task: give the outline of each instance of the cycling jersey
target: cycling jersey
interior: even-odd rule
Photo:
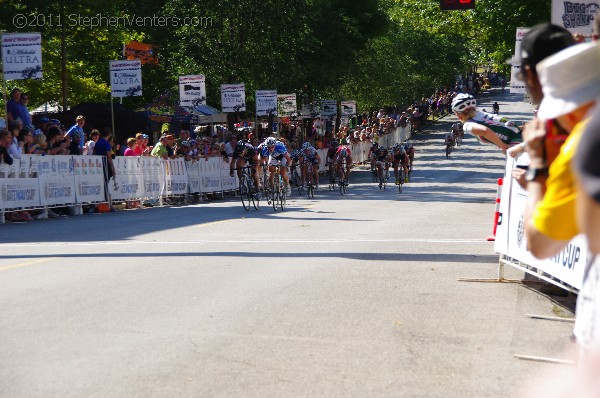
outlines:
[[[478,124],[486,127],[493,131],[504,144],[514,144],[523,142],[520,128],[513,123],[502,117],[480,111],[476,111],[475,115],[464,123],[463,126],[465,132],[474,135],[481,143],[489,143],[489,141],[472,133],[472,129],[475,124]]]
[[[347,152],[347,158],[350,157],[351,157],[351,152],[350,148],[349,148],[345,146],[339,146],[337,150],[335,156],[341,156],[341,153],[344,148]]]
[[[378,161],[383,162],[381,161],[385,161],[388,156],[388,152],[386,148],[386,150],[380,150],[382,149],[375,151],[375,156],[377,160]]]
[[[332,159],[336,154],[339,147],[331,147],[333,148],[329,148],[327,154],[327,158]]]
[[[313,147],[309,147],[311,148],[303,149],[302,152],[302,156],[310,160],[311,160],[315,159],[318,154],[316,149]]]
[[[303,156],[302,153],[303,152],[299,149],[294,149],[296,150],[291,151],[290,155],[293,160],[297,160],[301,157]]]
[[[278,160],[282,160],[280,159],[288,152],[287,149],[283,143],[279,141],[277,141],[275,146],[273,152],[270,152],[268,147],[266,145],[262,148],[261,155],[263,157],[269,157],[269,156]]]
[[[238,149],[237,145],[235,149],[232,156],[233,159],[242,159],[246,161],[253,159],[256,154],[256,151],[254,147],[249,143],[245,143],[243,149],[241,150]]]

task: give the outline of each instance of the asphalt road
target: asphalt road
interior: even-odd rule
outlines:
[[[499,260],[486,236],[491,234],[497,178],[503,175],[503,155],[493,147],[480,145],[471,136],[446,160],[442,138],[454,119],[450,116],[416,137],[415,172],[401,195],[393,184],[383,191],[371,182],[368,171],[357,169],[352,175],[348,195],[343,197],[322,185],[314,200],[293,195],[285,212],[276,212],[265,206],[258,211],[245,212],[236,198],[182,207],[169,207],[89,215],[0,226],[0,397],[15,397],[501,397],[514,396],[524,382],[542,369],[542,364],[514,359],[514,353],[570,359],[572,324],[529,319],[525,314],[569,314],[558,301],[524,285],[457,282],[457,277],[496,277]],[[518,101],[520,97],[494,91],[483,99],[483,108],[498,100],[501,112],[518,121],[529,118],[531,107]],[[507,276],[521,279],[523,273],[507,268]]]

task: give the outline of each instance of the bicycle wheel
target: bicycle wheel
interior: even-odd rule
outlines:
[[[388,177],[389,177],[388,175],[389,171],[387,170],[384,171],[383,180],[383,189],[386,190]]]
[[[251,196],[253,207],[257,210],[259,210],[260,204],[260,198],[261,194],[259,190],[259,189],[254,186],[254,183],[251,177],[249,177],[250,185],[249,183],[250,188]]]
[[[284,181],[282,176],[279,176],[279,191],[280,193],[279,198],[279,202],[281,210],[285,210],[286,206],[287,192],[287,188]]]
[[[405,179],[404,169],[402,168],[403,169],[399,170],[400,174],[399,185],[398,183],[399,193],[402,193],[404,181]]]
[[[278,211],[279,192],[278,175],[276,174],[275,176],[273,189],[272,192],[272,204],[274,211]]]
[[[450,147],[451,148],[448,144],[446,147],[446,156],[448,159],[451,151]]]
[[[249,211],[251,204],[251,199],[252,201],[250,189],[248,185],[247,176],[243,175],[240,179],[240,184],[239,188],[241,201],[243,206],[246,211]]]

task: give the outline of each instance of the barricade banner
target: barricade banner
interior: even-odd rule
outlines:
[[[505,255],[542,271],[578,289],[581,288],[588,251],[587,242],[583,236],[579,235],[569,242],[566,248],[556,256],[549,259],[540,260],[535,258],[527,249],[524,222],[525,211],[528,195],[527,191],[520,187],[511,177],[511,171],[517,163],[524,164],[523,158],[519,158],[518,161],[508,157],[507,162],[500,207],[501,221],[498,225],[494,250],[498,253]]]
[[[188,187],[189,181],[185,164],[185,160],[182,158],[178,158],[174,159],[163,160],[163,164],[165,172],[165,177],[166,181],[165,190],[166,195],[184,195],[188,193]]]
[[[52,206],[72,204],[76,203],[75,194],[75,180],[73,162],[73,156],[67,155],[56,155],[54,156],[42,156],[38,158],[38,175],[40,194],[40,204],[43,206]]]
[[[194,160],[192,161],[186,161],[185,163],[189,180],[189,193],[200,193],[200,170],[199,161]]]
[[[223,167],[221,165],[222,161],[221,158],[211,157],[204,160],[199,160],[200,178],[200,189],[202,193],[208,193],[222,191],[222,184],[221,171]]]
[[[14,159],[12,166],[4,164],[0,165],[0,209],[12,209],[36,207],[40,206],[39,184],[37,178],[37,163],[32,161],[31,155],[25,155],[20,159]]]
[[[142,172],[143,192],[143,196],[146,198],[160,198],[165,188],[165,177],[161,160],[153,157],[138,157]]]
[[[102,156],[74,156],[74,171],[76,191],[75,193],[77,203],[96,202],[101,202],[106,200]]]
[[[117,156],[113,161],[115,168],[116,174],[108,185],[109,192],[113,200],[126,200],[139,199],[145,196],[144,191],[144,187],[142,171],[140,161],[141,157],[125,156]]]

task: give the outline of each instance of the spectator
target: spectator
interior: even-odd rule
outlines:
[[[80,115],[79,114],[76,118],[76,123],[68,129],[68,130],[65,134],[65,139],[73,133],[77,131],[80,135],[80,146],[81,152],[83,152],[84,144],[83,140],[84,132],[83,127],[85,124],[86,120],[84,116]]]
[[[23,128],[19,133],[19,146],[21,149],[22,154],[30,154],[34,153],[33,138],[33,134],[30,129]]]
[[[520,53],[506,62],[510,64],[520,66],[520,71],[517,76],[518,79],[524,82],[534,104],[539,105],[543,97],[543,93],[542,88],[536,68],[537,64],[546,58],[558,52],[567,47],[576,44],[570,32],[559,26],[548,23],[544,23],[534,27],[525,34],[522,41]],[[508,154],[512,157],[517,157],[523,152],[526,144],[522,143],[509,149]],[[554,135],[564,135],[559,132],[563,129],[553,121],[553,127],[557,130]],[[517,170],[516,173],[524,173],[524,171]]]
[[[46,135],[44,134],[36,134],[38,135],[34,135],[32,149],[33,147],[33,154],[37,154],[44,155],[46,154],[47,142]]]
[[[100,134],[98,130],[94,129],[90,132],[90,138],[86,144],[84,145],[84,149],[82,153],[84,155],[93,155],[94,153],[94,147],[100,136]]]
[[[34,136],[37,135],[42,134],[46,134],[48,130],[49,122],[50,121],[47,117],[43,117],[39,119],[38,123],[39,127],[33,132]]]
[[[113,159],[112,147],[110,143],[111,139],[112,133],[110,129],[103,129],[102,135],[94,145],[94,150],[93,154],[106,157],[106,161],[104,169],[105,182],[107,183],[112,177],[116,175],[116,171],[114,166]]]
[[[168,152],[166,147],[167,137],[166,135],[162,135],[159,140],[158,144],[154,146],[153,150],[151,152],[151,156],[158,157],[156,158],[168,159]]]
[[[138,156],[150,156],[151,150],[152,152],[152,147],[147,146],[149,137],[145,134],[140,133],[136,134],[136,144],[134,148],[133,149],[137,157]]]
[[[228,139],[228,141],[225,146],[224,150],[226,153],[227,158],[231,158],[235,149],[238,139],[236,135],[235,134],[231,134]]]
[[[530,158],[530,164],[526,174],[528,197],[528,202],[524,221],[528,246],[531,253],[538,258],[547,258],[560,252],[579,231],[575,221],[575,203],[576,195],[573,175],[570,164],[577,146],[581,132],[587,122],[586,113],[591,109],[600,90],[600,47],[594,43],[586,43],[569,47],[538,63],[537,68],[544,95],[537,114],[540,119],[536,119],[526,125],[526,150]],[[546,120],[555,119],[570,134],[555,160],[549,165],[545,156],[547,146],[544,142],[546,135]]]
[[[17,122],[8,122],[8,130],[11,135],[11,143],[8,150],[12,158],[16,159],[20,159],[22,151],[22,149],[19,144],[18,137],[21,129]]]
[[[82,137],[81,133],[77,132],[71,132],[70,135],[71,141],[70,139],[69,150],[69,154],[74,155],[82,155],[80,143],[82,139]]]
[[[8,150],[9,147],[12,143],[12,135],[6,130],[0,130],[0,162],[4,163],[8,165],[13,165],[13,160]]]
[[[47,137],[47,155],[60,155],[69,154],[68,146],[71,144],[63,139],[62,140],[63,134],[58,127],[53,127],[49,129]]]
[[[124,154],[124,156],[137,156],[134,150],[134,148],[136,144],[136,138],[129,138],[127,141],[127,149],[125,149]]]

